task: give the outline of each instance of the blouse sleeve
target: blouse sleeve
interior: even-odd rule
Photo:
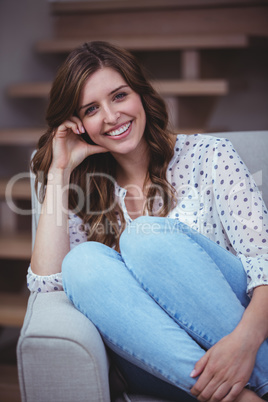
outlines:
[[[255,287],[268,284],[268,214],[260,193],[251,175],[229,140],[218,140],[215,149],[212,170],[213,184],[213,188],[217,210],[226,233],[233,248],[241,260],[247,275],[247,290],[250,297]]]
[[[62,279],[62,272],[46,276],[37,275],[33,273],[29,265],[27,276],[27,285],[28,289],[32,292],[42,292],[61,291],[63,290]],[[74,214],[70,212],[69,215],[69,229],[70,245],[70,249],[71,249],[83,242],[87,241],[87,231],[82,222],[81,218]]]
[[[32,292],[42,292],[61,291],[63,290],[62,279],[62,274],[58,273],[46,276],[42,276],[34,274],[31,269],[31,266],[29,266],[27,274],[27,285],[28,289]]]

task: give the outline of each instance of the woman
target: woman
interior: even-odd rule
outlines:
[[[133,56],[124,50],[102,42],[92,42],[82,46],[71,53],[59,71],[52,87],[47,115],[48,130],[40,140],[32,165],[37,181],[41,181],[42,209],[28,276],[28,286],[31,291],[64,290],[76,307],[96,325],[132,390],[151,393],[164,398],[179,400],[181,389],[201,401],[257,401],[268,392],[267,343],[268,328],[267,245],[267,213],[254,183],[245,166],[228,141],[206,136],[173,136],[167,129],[168,118],[164,103],[148,82]],[[135,380],[137,374],[147,385],[138,390]]]

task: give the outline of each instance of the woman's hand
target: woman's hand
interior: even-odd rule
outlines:
[[[223,338],[210,349],[206,353],[196,364],[193,372],[190,376],[195,377],[200,376],[193,388],[191,389],[191,393],[200,401],[221,401],[225,402],[236,401],[238,397],[246,385],[250,377],[254,367],[256,355],[259,347],[250,336],[248,332],[241,333],[238,328],[230,334]]]
[[[53,157],[51,166],[50,171],[55,169],[58,170],[62,170],[71,172],[87,157],[94,154],[99,153],[108,152],[108,150],[103,147],[96,145],[91,145],[87,143],[81,138],[81,134],[85,133],[84,128],[80,119],[76,117],[72,117],[71,119],[66,121],[61,125],[58,128],[53,139]]]

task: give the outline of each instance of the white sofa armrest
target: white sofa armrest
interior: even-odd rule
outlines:
[[[18,368],[22,402],[64,402],[84,401],[99,402],[110,402],[108,375],[109,371],[109,363],[105,348],[99,333],[93,324],[81,313],[75,308],[64,293],[59,291],[47,293],[32,293],[29,299],[27,311],[17,348]]]

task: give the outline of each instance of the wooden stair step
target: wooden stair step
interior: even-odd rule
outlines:
[[[107,41],[114,44],[133,51],[168,50],[196,49],[221,48],[242,48],[248,46],[248,37],[245,35],[232,35],[228,34],[212,35],[206,35],[201,35],[142,35],[110,37],[88,37],[76,39],[56,39],[39,41],[36,45],[35,49],[41,53],[65,53],[69,52],[83,43],[93,40],[98,40]]]
[[[10,234],[0,234],[0,258],[5,259],[13,259],[30,260],[32,251],[31,234],[32,233],[26,232],[22,233]]]
[[[16,178],[8,179],[0,179],[0,199],[4,199],[7,197],[13,199],[31,200],[31,195],[30,180],[25,178],[20,179],[15,177]]]
[[[155,88],[163,95],[184,96],[195,96],[226,95],[228,92],[228,84],[227,80],[222,79],[214,80],[203,80],[162,80],[156,81],[152,83]]]
[[[7,128],[5,129],[0,129],[0,145],[36,145],[41,135],[45,132],[45,128]]]
[[[97,0],[93,0],[89,1],[66,1],[68,2],[57,1],[51,2],[50,8],[53,13],[86,13],[84,12],[115,11],[131,10],[140,9],[160,9],[164,7],[172,7],[178,4],[178,0],[165,0],[165,3],[161,0],[121,0],[112,0],[114,1],[104,0],[101,1]]]
[[[12,85],[9,87],[7,92],[9,97],[14,98],[47,98],[49,94],[51,86],[51,82],[32,82],[30,83],[20,83]]]
[[[212,80],[207,79],[205,80],[199,79],[201,80],[160,80],[152,82],[152,83],[159,91],[163,95],[188,96],[204,96],[217,95],[219,96],[228,94],[228,81],[223,79]],[[51,83],[37,83],[28,83],[16,84],[9,87],[8,93],[11,98],[47,98],[51,87]]]
[[[0,325],[7,326],[15,326],[19,327],[22,326],[26,310],[27,305],[28,295],[22,295],[9,293],[5,292],[0,292]]]
[[[72,13],[102,12],[115,11],[138,10],[146,9],[153,10],[170,9],[174,8],[178,9],[189,8],[199,8],[211,6],[238,6],[244,3],[254,5],[257,0],[247,0],[246,2],[243,0],[182,0],[145,0],[112,0],[91,0],[89,1],[54,1],[50,3],[51,11],[58,14]]]

